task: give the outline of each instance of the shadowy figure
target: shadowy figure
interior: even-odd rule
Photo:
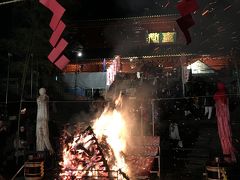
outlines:
[[[214,101],[212,96],[211,98],[211,93],[210,95],[209,91],[206,91],[205,97],[204,100],[204,111],[205,109],[204,115],[207,116],[208,119],[211,119],[212,115],[213,105],[214,107]]]

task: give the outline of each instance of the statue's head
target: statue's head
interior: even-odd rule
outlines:
[[[40,88],[39,91],[40,96],[41,95],[45,95],[46,93],[46,89],[44,88]]]

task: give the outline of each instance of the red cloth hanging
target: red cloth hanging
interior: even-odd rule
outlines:
[[[180,11],[178,12],[183,16],[176,21],[184,35],[186,39],[187,45],[191,43],[191,37],[188,29],[194,25],[195,23],[192,18],[191,14],[199,8],[199,6],[196,0],[183,0],[179,2],[178,1],[176,8]]]
[[[62,38],[55,48],[52,50],[48,57],[48,58],[51,62],[55,62],[55,61],[66,47],[68,44],[68,42],[64,39]]]
[[[178,1],[176,8],[177,6],[177,10],[178,9],[180,14],[182,15],[180,16],[185,16],[189,14],[194,12],[195,11],[199,8],[199,6],[196,0],[183,0],[179,2]]]
[[[176,20],[176,21],[179,26],[179,27],[183,33],[186,39],[187,44],[191,43],[191,37],[188,29],[194,25],[195,23],[191,15],[192,14],[188,14],[188,15],[182,17]]]
[[[66,26],[62,21],[60,21],[56,29],[51,36],[50,40],[49,41],[52,46],[55,47],[55,45],[56,45],[58,41]]]
[[[55,30],[64,13],[65,9],[63,8],[61,8],[57,9],[59,8],[54,8],[54,12],[53,10],[54,13],[50,22],[50,26],[52,30]]]
[[[49,9],[53,12],[53,14],[50,24],[51,29],[54,30],[55,30],[65,11],[65,9],[55,0],[40,0],[39,2]]]
[[[48,59],[53,63],[60,69],[63,70],[65,67],[70,61],[68,58],[63,55],[56,61],[56,60],[60,55],[64,49],[65,49],[68,44],[68,42],[64,39],[62,38],[59,42],[60,37],[66,26],[61,20],[62,17],[65,11],[65,8],[60,5],[56,0],[39,0],[39,2],[52,11],[53,15],[50,24],[51,29],[54,31],[49,41],[52,46],[55,47],[48,56]]]
[[[218,131],[222,149],[224,157],[224,160],[230,163],[232,162],[236,162],[236,158],[235,153],[236,151],[232,143],[232,133],[231,129],[230,120],[229,110],[228,101],[227,97],[225,93],[225,85],[222,83],[218,83],[217,86],[218,89],[214,96],[215,103],[216,109],[217,122],[218,126]]]
[[[70,61],[66,56],[62,55],[55,63],[56,66],[61,70],[63,70]]]

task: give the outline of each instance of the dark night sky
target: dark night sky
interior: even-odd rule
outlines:
[[[176,13],[175,6],[177,0],[122,0],[101,0],[103,1],[95,0],[70,0],[69,7],[66,3],[67,12],[68,10],[68,6],[70,10],[71,9],[68,13],[68,16],[70,13],[73,17],[77,17],[80,19],[93,19],[106,18],[121,17],[138,16],[145,15],[148,8],[149,14],[170,13]],[[64,0],[63,3],[65,3]]]
[[[197,0],[200,7],[198,11],[193,16],[196,24],[191,28],[192,42],[188,47],[188,48],[200,53],[212,53],[228,54],[233,47],[238,53],[240,49],[240,25],[239,21],[240,15],[240,0]],[[70,0],[71,7],[67,6],[66,18],[79,20],[84,19],[98,19],[103,18],[124,17],[135,16],[150,15],[173,14],[177,14],[176,5],[177,0],[106,0],[102,1],[96,0]],[[209,12],[205,14],[204,12]]]

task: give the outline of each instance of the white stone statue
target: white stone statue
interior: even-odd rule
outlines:
[[[46,93],[46,89],[44,88],[40,88],[39,91],[40,96],[37,99],[37,106],[38,104],[37,114],[36,133],[36,150],[39,151],[44,151],[46,148],[52,155],[53,151],[49,138],[48,119],[49,121],[49,111],[48,106],[49,98]]]

